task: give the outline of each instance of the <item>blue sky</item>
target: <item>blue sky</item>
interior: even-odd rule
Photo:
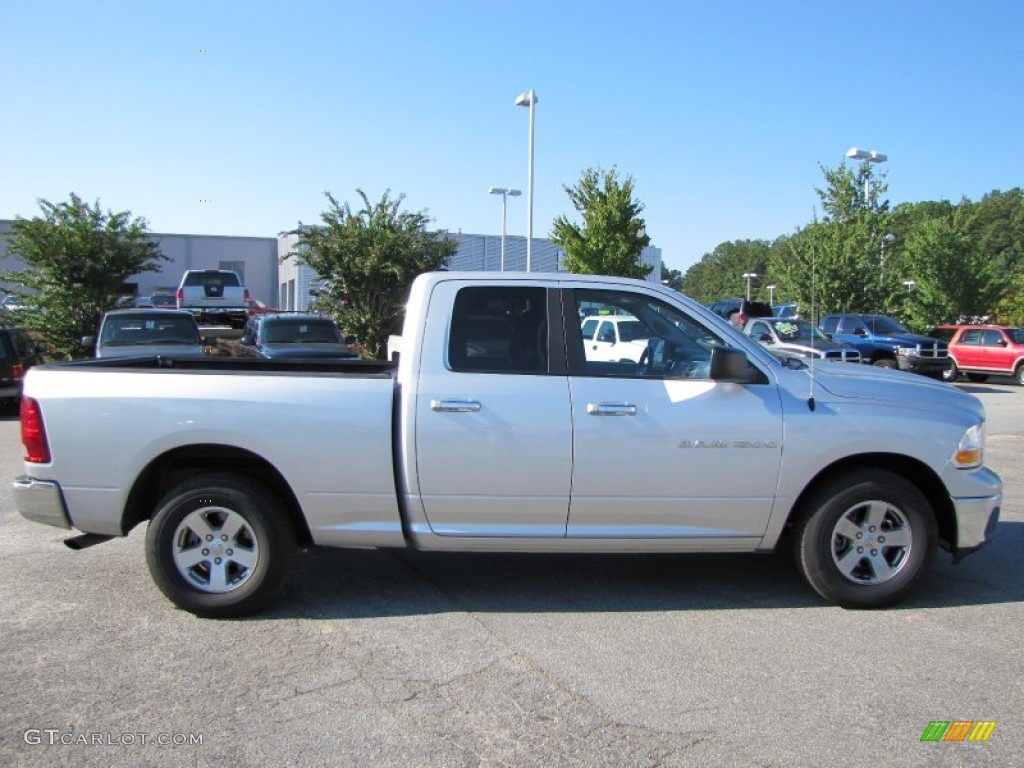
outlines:
[[[534,234],[545,237],[558,214],[575,216],[564,190],[588,167],[611,168],[633,177],[651,237],[670,267],[684,270],[722,241],[787,235],[813,218],[822,165],[836,167],[852,145],[884,152],[890,202],[970,198],[1023,185],[1024,3],[1014,0],[859,2],[630,0],[293,2],[79,2],[0,0],[0,75],[0,218],[37,215],[37,199],[66,200],[70,192],[146,218],[153,231],[266,236],[318,219],[328,192],[353,202],[360,187],[375,201],[386,190],[406,195],[406,208],[428,211],[438,229],[500,234],[501,198],[485,193],[489,185],[521,188],[525,195],[509,201],[509,235],[525,235],[528,111],[513,104],[518,93],[536,90]]]

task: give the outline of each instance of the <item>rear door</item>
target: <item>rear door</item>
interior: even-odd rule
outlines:
[[[667,537],[706,539],[711,547],[763,535],[773,505],[783,448],[783,415],[778,389],[764,371],[757,370],[757,384],[718,383],[709,379],[709,364],[712,346],[727,344],[717,332],[662,299],[637,289],[598,290],[570,283],[563,301],[568,316],[575,312],[574,303],[600,303],[611,311],[635,316],[653,331],[643,365],[595,360],[575,336],[566,339],[573,426],[573,476],[568,537],[617,539]]]
[[[572,469],[572,427],[558,291],[532,281],[485,286],[452,281],[439,282],[433,289],[430,307],[450,307],[451,311],[430,315],[423,338],[422,361],[443,360],[443,366],[422,363],[415,405],[416,474],[424,513],[432,533],[449,536],[496,537],[565,537]],[[568,329],[575,344],[582,345],[577,314]]]
[[[1009,346],[1008,342],[1001,330],[990,328],[983,331],[981,335],[981,343],[978,351],[981,367],[994,371],[1011,371],[1013,366],[1013,351]]]

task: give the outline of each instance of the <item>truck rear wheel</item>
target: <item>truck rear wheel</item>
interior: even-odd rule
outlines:
[[[198,616],[214,618],[239,617],[257,612],[267,605],[285,582],[295,561],[298,549],[294,528],[281,500],[263,485],[244,476],[230,473],[209,473],[183,481],[164,496],[148,526],[146,541],[147,560],[151,574],[158,587],[175,605]]]
[[[904,599],[918,583],[934,558],[937,540],[937,524],[930,504],[918,489],[898,475],[884,470],[861,469],[838,476],[817,490],[808,500],[796,525],[795,553],[798,566],[809,583],[824,598],[846,608],[874,608],[887,606]]]

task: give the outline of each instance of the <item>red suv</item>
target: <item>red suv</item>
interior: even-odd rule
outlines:
[[[985,382],[990,375],[1012,375],[1018,384],[1024,386],[1024,329],[990,325],[959,325],[949,343],[949,354],[955,364],[952,378],[956,378],[956,371],[963,371],[972,382]]]

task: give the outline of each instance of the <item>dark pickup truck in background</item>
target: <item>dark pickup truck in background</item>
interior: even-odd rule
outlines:
[[[953,361],[949,356],[947,342],[942,340],[914,333],[893,318],[885,315],[859,314],[834,314],[825,316],[821,321],[820,328],[835,341],[848,343],[858,349],[863,360],[876,366],[913,372],[939,379],[947,377]]]

